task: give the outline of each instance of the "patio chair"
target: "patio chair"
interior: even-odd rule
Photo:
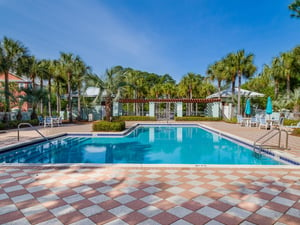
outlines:
[[[237,115],[237,123],[241,125],[241,126],[245,126],[245,122],[244,118],[240,115]]]
[[[284,123],[284,117],[280,117],[279,120],[273,120],[272,123],[272,127],[280,129],[281,128],[285,125],[283,125]]]
[[[250,126],[253,127],[254,127],[258,126],[258,122],[256,117],[251,117],[250,122]]]
[[[44,125],[44,118],[42,116],[38,116],[39,125],[42,126],[40,125]]]
[[[259,126],[258,126],[261,130],[263,128],[268,129],[269,125],[266,120],[265,117],[261,117],[260,119]]]
[[[63,125],[62,124],[62,117],[56,117],[54,118],[53,119],[53,124],[59,126]]]
[[[44,123],[44,127],[51,126],[49,127],[53,127],[53,125],[52,118],[48,116],[46,118],[45,116]]]

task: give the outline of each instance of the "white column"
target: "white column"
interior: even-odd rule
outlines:
[[[182,115],[182,102],[177,102],[176,107],[177,105],[177,117],[182,117],[183,113]]]
[[[149,102],[149,115],[150,117],[154,117],[155,115],[155,103],[153,102]]]

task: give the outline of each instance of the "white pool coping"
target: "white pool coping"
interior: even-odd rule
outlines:
[[[177,167],[193,168],[210,168],[208,167],[215,168],[252,168],[256,167],[261,168],[300,168],[299,165],[285,164],[287,165],[247,165],[225,164],[169,164],[130,164],[132,163],[124,164],[119,164],[83,163],[46,164],[30,163],[27,164],[23,163],[1,163],[0,165],[5,166],[55,166],[59,167],[68,166],[74,166],[101,167],[110,167],[114,166],[123,167],[170,167],[179,168]],[[47,136],[48,139],[58,138],[67,135],[78,135],[84,137],[123,137],[128,135],[134,130],[140,126],[193,126],[200,127],[218,134],[222,137],[230,139],[233,142],[243,145],[253,146],[253,142],[249,140],[205,125],[193,122],[195,123],[176,123],[172,124],[166,123],[135,123],[129,128],[123,131],[119,132],[66,132],[58,133],[54,135]],[[280,162],[285,163],[287,162],[279,158],[283,157],[300,164],[300,158],[295,158],[295,156],[286,152],[284,152],[272,149],[268,149],[268,151],[273,153],[275,157],[262,153],[261,154]],[[11,149],[33,144],[44,141],[46,140],[43,138],[39,138],[27,141],[20,143],[10,145],[0,148],[0,152],[7,151]]]

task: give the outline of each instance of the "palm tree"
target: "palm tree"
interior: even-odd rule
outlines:
[[[295,14],[291,14],[291,18],[292,17],[300,18],[300,0],[294,0],[294,2],[293,2],[288,6],[290,10],[294,11]]]
[[[240,108],[241,96],[241,90],[240,92],[241,86],[241,80],[242,76],[246,78],[250,78],[255,73],[256,69],[255,65],[253,64],[254,56],[252,53],[245,55],[245,51],[243,50],[241,50],[236,53],[236,58],[235,65],[237,70],[238,76],[238,107],[237,111],[239,115],[241,112]]]
[[[209,76],[211,80],[216,80],[217,82],[219,97],[220,98],[221,98],[220,94],[221,90],[221,86],[223,81],[226,81],[227,73],[226,69],[225,68],[224,61],[219,61],[213,64],[208,67],[207,73]]]
[[[4,87],[5,101],[5,113],[4,120],[8,121],[10,119],[7,113],[9,113],[11,109],[10,106],[10,101],[9,97],[10,93],[9,86],[9,72],[20,71],[19,69],[22,65],[22,59],[28,55],[28,51],[19,41],[15,41],[12,39],[5,37],[4,37],[2,41],[0,43],[0,73],[3,73],[5,77]]]
[[[67,87],[67,93],[69,117],[69,121],[72,122],[73,122],[72,98],[72,88],[71,90],[72,85],[72,81],[74,70],[74,66],[75,56],[71,53],[63,53],[63,51],[60,55],[60,59],[59,59],[62,72],[66,75]]]
[[[53,76],[54,84],[56,99],[56,112],[59,114],[61,110],[61,92],[62,88],[66,83],[66,81],[64,75],[63,67],[60,62],[59,60],[51,60],[50,63],[48,70],[49,68],[49,73]]]
[[[99,99],[104,98],[105,102],[106,120],[107,121],[111,121],[112,115],[112,103],[120,98],[121,93],[121,89],[126,86],[124,71],[122,67],[118,66],[114,67],[106,70],[104,76],[103,80],[98,77],[98,76],[94,74],[90,74],[89,76],[88,85],[92,85],[100,89],[99,95],[94,99],[94,103],[99,100]]]
[[[45,103],[48,99],[47,98],[47,91],[42,89],[33,89],[31,87],[27,88],[22,88],[21,90],[25,92],[25,95],[19,97],[25,102],[27,102],[31,104],[32,106],[32,110],[33,110],[31,115],[31,119],[36,119],[36,110],[37,106],[42,98]]]
[[[272,61],[272,63],[271,67],[265,66],[263,71],[266,73],[271,73],[271,75],[274,80],[274,91],[275,99],[277,99],[279,92],[279,85],[282,80],[284,76],[284,72],[282,64],[282,59],[278,57],[274,57]]]
[[[165,95],[166,98],[169,99],[174,95],[176,91],[175,84],[172,82],[169,82],[162,84],[161,89],[162,87],[162,94]],[[167,113],[169,118],[171,108],[170,105],[172,103],[168,102],[167,103]]]
[[[181,94],[185,96],[189,99],[192,99],[193,97],[193,90],[197,90],[197,86],[201,85],[202,79],[203,78],[199,75],[197,75],[194,73],[189,72],[191,73],[187,73],[181,80],[178,86],[179,86],[179,92],[181,92]],[[192,109],[192,103],[189,103],[187,109],[187,115],[191,115]]]
[[[286,53],[282,53],[280,57],[281,57],[283,69],[284,71],[284,75],[286,78],[286,85],[287,97],[289,100],[290,96],[290,92],[291,90],[290,85],[290,81],[292,74],[292,67],[294,59],[292,52],[284,52]]]
[[[77,108],[78,106],[78,115],[77,120],[81,120],[82,119],[81,116],[81,93],[83,85],[88,76],[91,72],[90,71],[90,67],[85,64],[79,57],[76,57],[74,67],[74,79],[77,87],[78,95]]]

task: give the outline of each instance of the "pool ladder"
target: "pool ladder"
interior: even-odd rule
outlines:
[[[255,141],[253,146],[253,150],[255,153],[258,149],[260,154],[263,148],[273,149],[271,148],[278,149],[287,150],[288,148],[288,131],[280,129],[272,129],[271,131],[265,134],[256,140]],[[266,145],[265,143],[267,142],[276,136],[278,135],[278,145]],[[285,145],[281,146],[281,139],[282,133],[283,131],[286,135],[285,141]],[[260,141],[262,141],[261,143],[257,143]]]
[[[29,123],[20,123],[19,125],[18,123],[18,127],[17,138],[19,142],[20,136],[20,127],[24,125],[25,125],[29,126],[39,134],[45,139],[48,140],[48,138],[42,134],[39,130],[34,127]]]

